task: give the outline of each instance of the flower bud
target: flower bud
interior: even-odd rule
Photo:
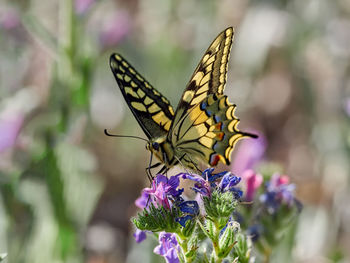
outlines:
[[[236,237],[235,239],[236,235],[240,229],[240,226],[238,222],[234,221],[229,221],[226,227],[226,228],[220,237],[219,242],[219,247],[220,251],[218,256],[221,258],[223,258],[227,256],[228,254],[232,249],[236,242],[235,243]]]
[[[220,223],[220,227],[224,227],[226,224],[229,218],[235,209],[237,202],[238,201],[234,198],[234,194],[231,192],[226,192],[214,191],[212,194],[211,198],[207,197],[203,197],[204,205],[208,218],[215,222],[219,222]],[[223,222],[223,225],[221,225],[221,222]]]
[[[234,247],[233,254],[234,258],[237,259],[237,262],[243,263],[247,263],[251,262],[249,261],[251,257],[252,242],[250,238],[249,237],[242,234],[238,234],[237,236],[236,234],[236,243]]]

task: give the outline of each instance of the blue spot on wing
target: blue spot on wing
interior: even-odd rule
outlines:
[[[205,110],[208,105],[206,101],[203,101],[200,105],[200,109],[203,110]]]

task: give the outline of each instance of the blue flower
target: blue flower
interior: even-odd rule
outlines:
[[[259,224],[255,224],[251,226],[247,229],[247,234],[251,239],[254,242],[256,242],[263,233],[263,227]]]
[[[214,187],[216,186],[215,182],[220,178],[224,176],[226,173],[227,172],[216,173],[218,174],[213,174],[214,168],[208,168],[204,170],[202,174],[202,177],[210,183],[212,187]]]
[[[186,222],[189,220],[193,220],[193,216],[191,215],[185,215],[185,216],[177,218],[176,217],[176,221],[183,227],[186,227]]]
[[[185,201],[178,204],[178,208],[179,208],[181,212],[185,213],[185,216],[180,217],[175,220],[180,223],[183,227],[185,227],[188,220],[192,220],[193,218],[199,214],[199,206],[197,202],[195,201]]]
[[[266,185],[266,189],[264,193],[260,196],[260,200],[265,206],[270,214],[276,213],[279,208],[282,204],[286,204],[289,207],[296,203],[296,199],[294,197],[295,184],[289,184],[289,177],[285,175],[274,174]]]
[[[162,231],[159,235],[159,245],[154,249],[154,253],[155,253],[164,257],[168,263],[180,263],[179,259],[178,254],[180,250],[180,247],[176,239],[176,238],[175,234],[163,232]]]
[[[218,186],[218,189],[222,192],[230,191],[231,192],[234,194],[235,199],[240,199],[238,198],[242,197],[243,193],[239,188],[235,187],[241,180],[241,178],[239,177],[234,176],[232,173],[228,172],[226,172],[221,180],[221,181]]]
[[[219,189],[224,192],[227,191],[231,191],[232,188],[238,184],[241,180],[241,178],[235,176],[229,172],[226,172],[221,180],[221,181],[218,186]]]

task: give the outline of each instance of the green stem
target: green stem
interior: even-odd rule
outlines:
[[[220,229],[219,225],[217,221],[215,221],[214,224],[215,228],[214,233],[214,239],[213,237],[212,242],[214,250],[215,262],[219,263],[222,262],[222,258],[219,257],[220,247],[219,248],[219,243]]]
[[[262,262],[266,263],[270,262],[271,253],[272,253],[271,247],[267,244],[268,243],[263,241],[262,243],[264,256],[264,261]]]
[[[188,238],[178,235],[177,236],[178,242],[182,250],[184,262],[186,263],[190,263],[193,262],[194,257],[193,257],[188,249]],[[181,258],[180,260],[182,260]]]
[[[58,63],[58,72],[60,80],[65,80],[69,79],[69,76],[72,71],[72,66],[70,62],[69,56],[72,45],[72,38],[70,32],[72,31],[73,23],[72,25],[73,20],[71,14],[71,10],[73,7],[72,0],[62,0],[59,5],[59,35],[58,39],[59,53],[60,53]]]

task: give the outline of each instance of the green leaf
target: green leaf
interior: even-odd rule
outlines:
[[[170,210],[163,207],[157,208],[151,203],[148,209],[143,209],[142,213],[138,213],[137,217],[133,218],[132,221],[138,229],[142,230],[146,230],[154,232],[158,232],[163,231],[171,233],[175,233],[179,231],[181,226],[175,219],[179,217],[180,213],[175,207]]]

